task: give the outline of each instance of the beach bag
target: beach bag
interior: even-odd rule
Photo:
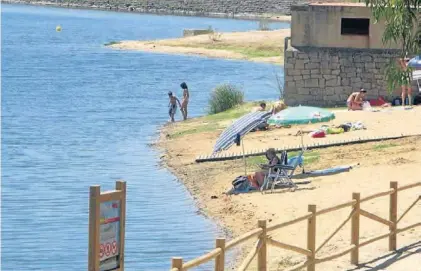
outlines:
[[[398,97],[397,96],[394,100],[393,98],[392,105],[393,106],[398,106],[402,105],[402,99]]]
[[[315,131],[309,134],[312,138],[321,138],[325,137],[326,134],[325,131],[321,130],[317,130],[319,131]]]
[[[344,129],[342,128],[328,128],[327,130],[327,134],[339,134],[344,133]]]
[[[416,105],[420,105],[421,103],[421,94],[417,94],[419,95],[416,95],[414,99],[414,103],[412,104]]]
[[[247,176],[237,176],[233,182],[232,180],[233,189],[237,192],[248,192],[250,189],[250,184],[249,180]]]

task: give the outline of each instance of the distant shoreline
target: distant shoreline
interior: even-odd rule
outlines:
[[[234,60],[243,60],[255,62],[270,63],[278,65],[283,65],[284,54],[283,53],[283,40],[290,35],[290,29],[281,29],[279,30],[264,31],[230,32],[200,35],[173,39],[169,39],[146,41],[112,41],[104,45],[110,48],[122,50],[130,50],[152,53],[204,56],[204,57]]]
[[[113,6],[80,4],[70,3],[63,3],[44,1],[32,1],[10,0],[0,0],[1,4],[27,5],[38,6],[43,6],[72,9],[95,10],[129,13],[161,15],[184,16],[199,17],[222,18],[230,19],[249,20],[265,20],[275,22],[291,22],[291,16],[279,14],[268,14],[246,13],[225,13],[203,12],[196,12],[177,10],[151,9],[147,9]]]

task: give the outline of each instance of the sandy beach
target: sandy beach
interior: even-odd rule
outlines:
[[[137,50],[152,53],[173,54],[196,55],[214,58],[233,59],[279,64],[283,65],[283,54],[284,38],[290,35],[290,29],[281,29],[283,30],[263,31],[235,32],[231,33],[219,33],[218,37],[213,37],[209,35],[202,35],[173,39],[150,41],[120,41],[106,45],[112,48],[126,50]]]
[[[304,179],[310,184],[300,185],[298,191],[270,194],[252,193],[229,196],[222,194],[231,188],[231,181],[237,176],[244,174],[244,165],[242,160],[204,163],[194,163],[196,156],[210,153],[219,134],[233,120],[203,117],[166,126],[162,131],[159,147],[164,151],[162,158],[167,167],[186,185],[202,211],[232,232],[235,237],[256,227],[257,219],[265,219],[272,223],[290,220],[306,213],[308,204],[316,204],[318,208],[326,208],[350,200],[353,192],[360,192],[362,197],[387,190],[391,181],[398,181],[400,186],[421,181],[421,135],[394,140],[336,147],[308,151],[305,155],[305,170],[323,169],[344,165],[355,165],[351,171],[329,176]],[[318,265],[318,270],[420,270],[421,256],[421,232],[418,228],[398,235],[398,248],[405,248],[398,254],[389,254],[386,239],[360,249],[360,262],[364,263],[358,268],[349,264],[348,254],[336,260]],[[338,125],[345,122],[362,121],[368,129],[336,135],[329,135],[324,139],[314,139],[304,135],[305,143],[344,140],[362,137],[395,135],[400,133],[421,134],[421,107],[415,107],[411,111],[394,108],[379,112],[350,112],[342,109],[335,111],[336,119],[327,124]],[[298,144],[301,138],[295,135],[299,129],[310,130],[322,124],[313,124],[247,134],[244,140],[245,150],[249,150]],[[294,253],[270,247],[269,254],[269,270],[281,270],[303,261],[304,257]],[[322,242],[349,213],[350,209],[344,209],[320,218],[317,223],[317,243]],[[273,237],[289,244],[305,247],[305,235],[300,234],[307,229],[305,222],[274,233]],[[344,248],[350,244],[350,229],[348,224],[321,252],[322,257]],[[362,240],[387,232],[387,228],[380,224],[362,218],[360,235]],[[388,196],[367,203],[363,207],[382,217],[388,218]],[[413,189],[402,193],[399,197],[399,212],[403,212],[419,195],[419,189]],[[404,218],[403,226],[419,222],[421,203],[419,202],[411,214]],[[248,158],[247,173],[257,171],[256,158]],[[236,146],[227,151],[240,151]],[[197,127],[209,127],[201,130]]]

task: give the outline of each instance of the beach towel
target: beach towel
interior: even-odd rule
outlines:
[[[335,174],[343,172],[348,172],[351,168],[352,170],[352,166],[339,166],[337,167],[320,170],[310,171],[305,173],[306,175],[315,176],[323,176]]]

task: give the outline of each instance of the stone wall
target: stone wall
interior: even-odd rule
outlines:
[[[65,7],[101,9],[162,14],[173,14],[199,16],[225,16],[236,17],[237,14],[277,14],[290,15],[290,5],[307,2],[302,0],[295,1],[293,0],[0,0],[4,3],[19,3],[41,5],[49,5]]]
[[[263,14],[274,14],[291,15],[290,9],[291,5],[300,4],[310,2],[305,0],[1,0],[2,3],[18,3],[23,4],[46,5],[74,8],[80,8],[101,9],[119,11],[165,14],[172,14],[198,16],[237,17],[252,18],[256,15]],[[339,1],[341,0],[328,0],[331,2]]]
[[[380,96],[388,97],[387,87],[384,74],[384,69],[389,60],[396,57],[396,51],[376,50],[346,49],[337,49],[308,47],[299,49],[293,48],[289,48],[285,53],[285,77],[284,90],[285,100],[288,105],[342,106],[346,106],[346,101],[348,97],[353,91],[357,91],[362,87],[367,90],[367,98],[376,98]]]

